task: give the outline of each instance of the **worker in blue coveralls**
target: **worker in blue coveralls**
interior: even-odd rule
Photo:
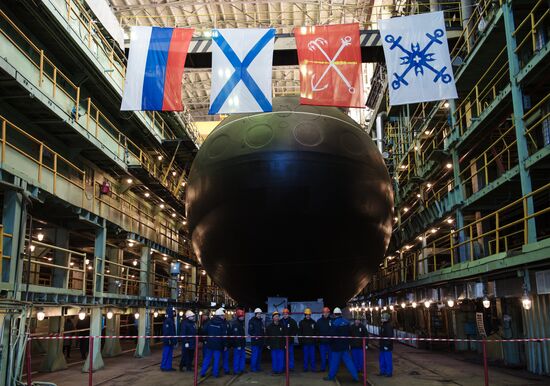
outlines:
[[[278,375],[283,373],[284,365],[285,341],[285,329],[280,320],[280,315],[278,311],[274,311],[272,314],[272,323],[266,328],[267,342],[267,348],[271,350],[272,366],[272,375]]]
[[[392,351],[393,349],[393,340],[389,339],[380,339],[380,348],[379,359],[380,373],[377,375],[382,376],[391,377],[393,373]],[[382,313],[381,318],[382,324],[380,332],[381,337],[392,338],[394,337],[394,333],[393,328],[390,321],[390,314],[386,313]]]
[[[290,316],[290,311],[286,307],[283,311],[283,317],[281,322],[285,330],[285,336],[289,336],[288,343],[289,343],[287,348],[288,352],[288,356],[289,364],[288,362],[289,371],[294,371],[294,338],[298,332],[298,326],[296,321]],[[285,358],[286,361],[286,355]]]
[[[215,311],[214,317],[208,324],[207,329],[207,343],[208,351],[202,364],[200,376],[204,377],[212,362],[212,373],[215,378],[220,377],[220,360],[222,359],[223,353],[227,348],[227,340],[221,336],[227,336],[227,324],[225,318],[225,311],[222,307]]]
[[[351,340],[350,344],[351,348],[352,359],[356,369],[358,373],[363,373],[363,361],[364,355],[363,342],[363,338],[367,338],[368,337],[368,333],[365,325],[362,324],[360,319],[356,318],[353,325],[351,327],[351,336],[357,338]],[[369,348],[365,339],[365,349]]]
[[[319,340],[320,362],[320,371],[322,372],[326,371],[327,365],[329,361],[330,353],[330,338],[322,338],[331,335],[331,325],[332,321],[330,315],[330,309],[324,306],[321,318],[317,319],[317,327],[318,335],[320,336]]]
[[[245,364],[246,354],[245,350],[246,346],[245,329],[245,312],[241,309],[236,309],[236,319],[231,322],[230,327],[231,325],[230,335],[235,336],[231,340],[231,345],[233,349],[233,370],[235,375],[243,374],[245,371]]]
[[[303,371],[306,372],[310,370],[314,373],[316,371],[315,356],[315,337],[317,333],[316,321],[311,318],[312,313],[310,308],[306,308],[304,311],[304,318],[299,323],[299,328],[300,344],[302,345],[303,353]]]
[[[181,324],[180,332],[182,336],[182,354],[179,367],[179,371],[185,371],[184,367],[189,371],[193,371],[193,363],[196,339],[195,337],[197,334],[197,328],[195,320],[195,314],[191,310],[187,310],[185,314],[185,318]]]
[[[176,371],[172,366],[173,356],[173,350],[177,343],[177,337],[175,337],[176,333],[174,318],[174,310],[171,306],[167,308],[165,320],[163,324],[163,328],[162,332],[163,336],[171,336],[169,337],[163,338],[163,345],[162,358],[160,367],[162,371]]]
[[[202,360],[204,361],[205,358],[208,352],[207,339],[207,328],[210,321],[208,315],[203,314],[201,317],[201,324],[199,329],[198,330],[200,336],[201,336],[200,340],[202,343]]]
[[[329,368],[329,372],[328,376],[324,378],[324,380],[333,381],[340,366],[341,361],[343,361],[346,367],[352,376],[354,381],[358,382],[358,374],[350,355],[350,344],[349,339],[343,338],[338,339],[331,339],[331,348]],[[334,318],[332,322],[331,335],[336,336],[349,337],[351,333],[350,325],[349,321],[342,317],[342,311],[337,306],[334,310]]]
[[[262,311],[259,307],[254,310],[255,316],[250,319],[248,327],[248,333],[251,337],[251,344],[252,348],[250,370],[252,372],[257,372],[261,371],[261,357],[264,341],[265,332],[265,328],[264,323],[262,319]]]

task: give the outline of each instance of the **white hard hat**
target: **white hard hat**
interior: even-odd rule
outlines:
[[[262,310],[260,308],[256,308],[254,311],[255,314],[260,313],[262,313]]]
[[[216,310],[214,315],[217,316],[221,316],[225,315],[225,310],[224,308],[220,308]]]
[[[187,310],[189,311],[186,311],[185,316],[187,318],[195,316],[195,315],[191,310]]]
[[[339,307],[335,307],[333,311],[334,314],[342,314],[342,312],[340,308]]]

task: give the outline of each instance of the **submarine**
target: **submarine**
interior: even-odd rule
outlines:
[[[393,193],[389,175],[382,156],[368,134],[339,107],[300,105],[298,97],[278,97],[273,99],[273,111],[268,113],[236,114],[226,118],[209,134],[195,157],[189,174],[186,201],[186,212],[192,245],[199,261],[211,277],[239,304],[252,307],[263,304],[268,296],[284,296],[293,301],[324,299],[326,305],[342,305],[362,289],[383,259],[392,232]]]

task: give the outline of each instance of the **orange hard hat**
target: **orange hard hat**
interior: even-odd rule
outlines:
[[[289,309],[285,308],[284,308],[282,312],[283,314],[287,313],[285,314],[290,314],[290,313]]]
[[[323,308],[323,313],[330,313],[330,308],[326,307]]]
[[[244,310],[240,309],[239,309],[237,310],[236,311],[236,316],[239,317],[244,317],[245,315],[245,314]]]

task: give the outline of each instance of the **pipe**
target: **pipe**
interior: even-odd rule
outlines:
[[[375,141],[377,142],[377,146],[381,154],[382,152],[383,154],[383,128],[384,120],[387,116],[386,112],[382,112],[377,115],[376,120],[376,136]]]

